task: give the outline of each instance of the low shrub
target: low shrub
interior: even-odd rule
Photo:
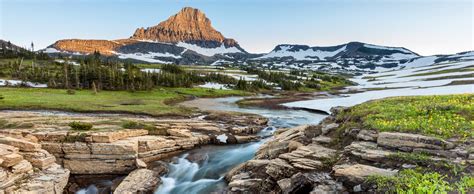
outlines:
[[[68,124],[71,128],[72,130],[83,131],[88,131],[93,129],[93,125],[91,123],[87,123],[72,121],[74,122],[72,122]]]
[[[76,94],[75,93],[75,90],[69,89],[67,90],[67,94],[72,95]]]
[[[122,128],[129,129],[144,129],[150,132],[149,133],[149,134],[154,135],[162,135],[166,136],[169,135],[166,129],[158,128],[151,124],[142,123],[134,121],[127,121],[122,124]]]
[[[144,128],[144,125],[138,122],[132,121],[127,121],[122,124],[122,128],[127,129],[140,129]]]

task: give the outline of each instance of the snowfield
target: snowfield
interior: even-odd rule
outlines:
[[[314,109],[329,112],[330,108],[336,106],[353,106],[370,100],[398,96],[434,95],[455,94],[474,93],[474,85],[470,84],[458,85],[447,85],[455,81],[473,81],[474,77],[469,77],[474,71],[470,70],[464,70],[457,72],[417,76],[416,74],[426,73],[472,67],[474,65],[474,61],[455,62],[441,63],[433,65],[423,65],[419,64],[414,67],[399,70],[383,72],[374,74],[368,74],[356,77],[350,80],[360,84],[356,86],[348,87],[348,89],[354,89],[363,90],[381,88],[384,90],[373,90],[360,93],[350,94],[341,97],[324,99],[301,101],[282,104],[285,106]],[[439,78],[447,76],[463,76],[467,76],[463,78],[444,79],[425,81],[425,79],[432,78]],[[375,80],[371,80],[365,76],[375,77]],[[434,58],[430,58],[427,62],[431,63]]]
[[[194,44],[184,43],[185,42],[180,42],[176,44],[176,45],[180,47],[183,47],[189,50],[195,51],[195,52],[205,56],[209,56],[209,57],[213,56],[217,54],[236,53],[241,53],[242,51],[235,47],[232,47],[226,48],[224,44],[221,44],[221,46],[216,48],[204,48]]]

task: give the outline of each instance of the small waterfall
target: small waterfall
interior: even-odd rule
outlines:
[[[175,162],[169,164],[169,173],[165,176],[161,177],[162,185],[156,190],[155,194],[181,194],[185,193],[189,194],[208,193],[226,187],[223,178],[228,170],[239,164],[252,158],[257,149],[265,141],[263,141],[240,145],[226,146],[208,146],[195,150],[193,154],[202,154],[205,158],[199,162],[193,162],[188,159],[189,153],[185,154],[180,157],[175,159]]]

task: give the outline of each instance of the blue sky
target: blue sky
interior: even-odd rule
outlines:
[[[213,26],[227,37],[236,39],[243,48],[250,52],[262,53],[271,51],[277,44],[304,44],[314,46],[336,45],[354,41],[391,46],[402,46],[423,55],[440,54],[447,54],[470,50],[474,50],[473,29],[473,0],[467,0],[190,0],[184,1],[168,0],[6,0],[0,0],[0,38],[9,40],[21,46],[29,45],[32,41],[41,49],[59,39],[72,38],[97,39],[116,39],[130,37],[136,28],[155,25],[179,11],[182,7],[189,6],[200,9],[211,19]]]

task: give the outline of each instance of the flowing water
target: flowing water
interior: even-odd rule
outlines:
[[[214,146],[207,146],[187,152],[176,158],[169,165],[170,172],[162,178],[163,184],[157,189],[156,194],[172,194],[195,193],[208,193],[225,189],[226,184],[223,178],[228,171],[239,164],[251,159],[254,155],[256,151],[266,140],[266,138],[258,142],[254,142],[240,145]],[[234,103],[243,97],[225,97],[227,98],[209,99],[199,99],[185,103],[196,105],[201,109],[210,110],[231,111],[258,114],[263,116],[269,119],[269,126],[262,130],[259,135],[266,136],[274,132],[275,129],[285,127],[292,127],[305,124],[315,124],[322,120],[326,115],[312,113],[300,110],[271,110],[260,108],[243,108],[239,107]]]

